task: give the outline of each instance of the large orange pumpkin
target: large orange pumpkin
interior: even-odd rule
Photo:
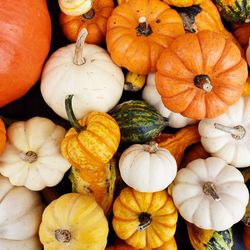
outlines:
[[[184,116],[196,119],[211,118],[219,115],[226,111],[229,106],[238,101],[243,91],[243,85],[247,78],[248,74],[247,63],[242,57],[239,48],[229,39],[225,39],[223,35],[210,31],[202,31],[195,34],[186,34],[179,37],[174,41],[168,49],[164,50],[159,59],[157,64],[156,85],[158,91],[162,97],[162,101],[166,107],[176,113],[180,113]]]
[[[181,18],[176,11],[172,9],[165,3],[159,0],[131,0],[127,3],[123,3],[117,6],[113,11],[107,23],[107,31],[106,36],[107,48],[114,62],[118,65],[127,68],[129,71],[140,74],[147,74],[156,70],[156,63],[162,50],[168,46],[172,42],[174,38],[184,33],[184,30]]]
[[[1,107],[23,96],[36,82],[40,76],[43,64],[47,56],[50,47],[51,33],[51,23],[46,1],[46,0],[35,0],[30,1],[24,0],[10,0],[8,1],[1,1],[0,8],[0,83],[0,107]]]
[[[67,15],[62,12],[60,14],[60,24],[65,35],[70,41],[75,42],[79,33],[82,28],[86,28],[88,31],[88,35],[86,39],[86,43],[97,44],[101,44],[105,39],[107,20],[111,13],[114,7],[114,3],[113,0],[95,0],[91,9],[86,13],[82,15],[78,16],[71,16]]]
[[[0,154],[2,153],[5,147],[6,139],[6,131],[5,126],[2,120],[0,118]]]

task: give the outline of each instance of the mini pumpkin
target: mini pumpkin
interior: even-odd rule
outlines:
[[[104,250],[107,243],[108,229],[108,223],[103,211],[96,202],[93,197],[86,195],[74,193],[67,193],[52,202],[45,208],[39,230],[39,234],[40,240],[43,245],[45,250],[56,249],[80,250],[84,249],[99,250]]]
[[[165,107],[157,90],[155,84],[155,73],[150,73],[147,77],[146,85],[143,89],[142,94],[142,99],[155,108],[162,116],[167,118],[168,120],[168,126],[174,128],[181,128],[187,126],[187,125],[196,123],[199,121],[185,117],[178,113],[175,113],[171,111]]]
[[[90,10],[93,4],[94,0],[58,0],[59,6],[62,12],[63,12],[68,15],[74,16],[78,16],[87,12]]]
[[[171,239],[164,243],[161,247],[152,249],[148,248],[144,248],[143,250],[177,250],[177,245],[174,237],[171,238]]]
[[[149,144],[135,144],[126,149],[122,154],[119,161],[119,168],[121,176],[123,180],[127,185],[140,192],[156,192],[161,191],[166,188],[174,179],[176,175],[177,171],[177,166],[175,158],[172,155],[166,148],[158,147],[156,143],[153,142]]]
[[[88,169],[91,171],[97,171],[98,175],[98,170],[103,170],[107,167],[104,165],[109,162],[117,150],[120,140],[120,130],[118,125],[116,121],[109,115],[103,112],[92,112],[86,116],[82,119],[78,121],[75,116],[72,109],[72,100],[73,96],[67,96],[65,100],[67,113],[72,126],[65,136],[61,143],[61,150],[62,154],[67,161],[73,166],[79,169]],[[103,171],[99,171],[99,174],[102,175]]]
[[[18,187],[14,186],[10,183],[8,179],[0,175],[0,184],[1,188],[0,201],[0,212],[1,216],[0,225],[0,249],[5,250],[16,250],[14,249],[23,250],[40,250],[42,247],[38,235],[38,231],[42,216],[43,209],[43,205],[41,201],[41,198],[38,192],[31,191],[24,187]]]
[[[204,160],[200,158],[191,162],[185,167],[179,170],[172,186],[172,196],[175,204],[182,217],[187,221],[194,224],[198,227],[204,229],[211,229],[217,231],[227,230],[229,228],[234,224],[241,220],[245,212],[249,197],[248,189],[244,183],[244,179],[239,170],[232,166],[227,164],[224,160],[216,157],[210,157]]]
[[[229,107],[229,109],[223,114],[212,119],[205,119],[199,122],[199,132],[201,136],[201,142],[205,150],[213,156],[218,157],[224,159],[227,163],[239,168],[246,167],[250,166],[250,159],[249,136],[250,130],[248,129],[250,123],[249,119],[250,105],[250,97],[241,97],[239,101],[235,104]]]
[[[178,213],[170,196],[168,196],[166,190],[152,193],[143,193],[136,191],[129,187],[125,187],[116,199],[113,206],[113,211],[114,215],[112,223],[115,232],[119,238],[126,241],[127,244],[136,248],[142,249],[146,247],[151,248],[155,248],[159,247],[172,238],[175,232]]]
[[[162,0],[165,2],[170,5],[172,5],[178,7],[188,7],[194,5],[198,5],[204,2],[205,1],[207,0]]]
[[[6,141],[6,132],[5,125],[1,119],[0,120],[0,153],[1,155],[4,150]]]
[[[173,112],[180,113],[184,116],[195,119],[213,118],[225,112],[229,106],[238,101],[243,91],[243,85],[247,78],[248,74],[247,65],[245,61],[242,57],[239,49],[231,40],[225,39],[223,35],[210,31],[202,31],[195,34],[186,34],[176,38],[169,48],[164,50],[157,63],[156,82],[156,86],[159,93],[165,106]]]
[[[79,34],[79,38],[76,44],[71,44],[65,47],[59,49],[53,53],[46,63],[42,74],[41,85],[41,92],[45,101],[57,114],[67,120],[67,115],[64,107],[65,95],[74,95],[73,107],[77,119],[80,119],[92,111],[106,112],[113,108],[119,101],[123,91],[124,77],[121,68],[114,64],[106,51],[102,48],[96,45],[84,43],[84,41],[88,33],[86,29],[82,29]]]
[[[162,50],[168,46],[172,42],[174,38],[184,33],[184,29],[182,24],[182,20],[175,10],[171,9],[167,4],[159,0],[131,0],[117,6],[108,20],[106,38],[107,48],[113,61],[118,65],[127,68],[129,71],[140,74],[147,74],[156,70],[156,63]]]
[[[60,152],[60,145],[66,132],[64,128],[56,124],[47,118],[38,117],[34,117],[26,121],[18,121],[11,124],[7,130],[7,140],[6,147],[3,154],[0,157],[0,173],[8,178],[13,185],[19,186],[23,186],[36,191],[41,190],[47,186],[55,186],[61,181],[66,171],[70,168],[70,164],[63,158]]]
[[[92,7],[88,12],[83,14],[79,16],[75,16],[67,15],[62,12],[60,14],[60,24],[62,28],[64,34],[70,41],[75,42],[77,39],[78,34],[82,28],[86,28],[88,31],[88,35],[86,39],[87,44],[88,43],[100,45],[105,39],[107,20],[111,13],[114,7],[114,3],[113,0],[95,0]]]
[[[244,50],[245,52],[248,46],[250,34],[250,23],[245,23],[247,24],[243,24],[235,25],[237,24],[232,25],[232,32],[235,37]]]

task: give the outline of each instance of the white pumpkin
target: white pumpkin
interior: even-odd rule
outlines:
[[[239,168],[246,167],[250,165],[250,103],[250,97],[241,97],[239,101],[233,105],[223,114],[212,119],[205,119],[200,121],[199,124],[198,129],[201,136],[201,142],[206,151],[212,155],[224,159],[227,163]]]
[[[146,85],[145,86],[142,93],[142,99],[152,106],[155,107],[162,116],[168,118],[168,126],[174,128],[181,128],[186,126],[190,124],[194,124],[199,122],[195,120],[190,118],[185,117],[178,113],[175,113],[171,111],[165,107],[157,90],[155,84],[155,73],[150,73],[147,77]]]
[[[38,235],[39,226],[42,218],[43,206],[38,192],[34,192],[27,189],[23,187],[16,187],[11,184],[8,179],[0,175],[0,187],[1,185],[0,194],[0,250],[41,250],[42,248]]]
[[[77,44],[71,44],[65,47],[61,48],[54,52],[45,65],[42,75],[41,82],[41,92],[45,101],[57,114],[65,119],[68,119],[66,114],[64,102],[67,95],[74,95],[73,108],[76,118],[80,119],[89,113],[93,111],[107,112],[113,108],[119,101],[123,92],[124,80],[124,76],[121,68],[114,64],[106,50],[96,45],[83,43],[87,35],[87,30],[83,29],[79,34]]]
[[[4,153],[0,157],[0,173],[8,178],[13,185],[19,186],[23,186],[36,191],[41,190],[47,186],[55,186],[61,181],[66,171],[70,168],[70,164],[64,159],[60,152],[60,145],[67,131],[62,127],[57,125],[47,118],[38,117],[34,117],[25,122],[26,121],[19,121],[11,124],[7,130],[7,141]]]
[[[61,11],[67,15],[74,16],[79,16],[88,12],[92,7],[94,0],[58,0],[59,6],[61,10]]]
[[[249,197],[248,189],[244,183],[244,179],[240,171],[233,166],[229,165],[222,159],[215,157],[210,157],[206,159],[198,159],[191,162],[184,168],[178,171],[177,175],[173,183],[172,192],[173,200],[182,217],[189,222],[203,229],[210,229],[218,231],[226,230],[236,223],[241,220],[245,212]]]
[[[140,192],[157,192],[165,189],[174,179],[176,175],[177,171],[177,164],[175,159],[169,151],[164,148],[158,147],[156,143],[148,144],[135,144],[126,149],[122,154],[119,160],[119,168],[121,177],[126,184],[136,190]]]

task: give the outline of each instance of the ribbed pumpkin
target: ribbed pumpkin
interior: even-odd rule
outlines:
[[[246,23],[250,21],[250,1],[246,0],[215,0],[215,1],[220,12],[223,18],[232,23],[242,23],[246,22]]]
[[[228,106],[238,101],[243,91],[243,85],[247,78],[248,74],[247,65],[245,61],[241,56],[240,50],[231,40],[225,39],[223,35],[210,31],[202,31],[195,34],[186,34],[179,37],[173,42],[169,48],[164,50],[157,63],[156,84],[157,89],[161,96],[165,106],[172,111],[194,119],[212,118],[221,114],[227,110]]]
[[[165,2],[170,5],[176,6],[179,7],[188,7],[194,5],[198,5],[207,0],[162,0]]]
[[[107,32],[106,36],[107,48],[114,62],[118,65],[127,68],[129,71],[140,74],[147,74],[152,71],[156,71],[156,63],[162,50],[168,46],[172,42],[174,38],[184,33],[184,29],[182,24],[182,20],[175,10],[171,9],[167,4],[159,0],[131,0],[126,3],[122,3],[115,8],[107,23]]]
[[[95,201],[93,197],[86,195],[74,193],[67,193],[52,202],[46,207],[42,216],[42,221],[39,230],[39,237],[41,242],[44,246],[44,250],[60,250],[64,249],[71,250],[81,250],[85,249],[98,250],[104,250],[107,243],[108,227],[107,220],[102,210]]]
[[[88,31],[88,35],[86,39],[86,43],[97,44],[101,44],[105,39],[107,20],[111,13],[114,7],[114,3],[113,0],[95,0],[91,9],[86,13],[79,16],[73,16],[67,15],[62,12],[60,14],[60,24],[65,35],[70,41],[75,42],[77,38],[79,32],[82,28],[86,28]]]
[[[59,6],[62,12],[63,12],[68,15],[75,16],[77,16],[85,13],[89,11],[91,8],[93,4],[94,0],[58,0]]]
[[[113,156],[117,149],[120,141],[120,130],[118,125],[116,121],[109,115],[103,112],[92,112],[86,116],[78,122],[75,117],[71,106],[72,96],[67,96],[66,101],[66,108],[69,119],[73,127],[67,132],[64,139],[61,144],[61,151],[66,160],[67,160],[75,167],[79,169],[86,168],[95,169],[95,166],[101,169],[105,168],[105,164],[109,162]]]
[[[144,248],[143,250],[177,250],[177,245],[174,237],[171,238],[171,239],[164,243],[161,247],[152,249],[148,248]]]
[[[175,232],[178,213],[170,196],[168,196],[166,191],[151,193],[144,193],[138,192],[129,187],[125,187],[115,201],[113,207],[113,211],[114,215],[112,223],[114,229],[119,238],[124,240],[131,246],[141,249],[146,247],[151,248],[156,248],[162,246],[164,243],[172,238]]]
[[[6,131],[5,126],[2,120],[0,118],[0,154],[2,153],[5,147],[6,139]]]
[[[13,0],[9,1],[1,1],[0,8],[0,80],[0,107],[1,107],[23,96],[36,82],[40,76],[44,62],[49,51],[51,36],[51,25],[49,13],[47,7],[46,0],[26,1],[28,0]]]

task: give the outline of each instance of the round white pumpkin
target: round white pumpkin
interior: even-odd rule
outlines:
[[[250,166],[250,101],[250,97],[241,97],[239,101],[233,105],[223,114],[212,119],[205,119],[200,121],[198,126],[199,132],[201,136],[201,142],[206,151],[212,155],[224,159],[227,163],[239,168],[246,167]]]
[[[20,186],[24,186],[31,190],[37,191],[41,190],[47,186],[55,186],[61,181],[66,171],[70,168],[70,164],[64,159],[60,152],[60,147],[61,143],[67,131],[61,126],[57,125],[47,118],[35,117],[25,121],[19,121],[11,124],[7,130],[7,141],[5,151],[0,157],[0,173],[8,178],[13,185]]]
[[[62,12],[70,16],[79,16],[88,12],[92,7],[94,0],[58,0],[59,6]]]
[[[151,145],[143,144],[134,144],[125,150],[122,154],[119,161],[119,168],[121,177],[126,184],[136,190],[140,192],[157,192],[165,189],[174,179],[176,175],[177,171],[177,164],[175,159],[169,151],[164,148],[158,147],[157,144],[149,144]]]
[[[198,159],[191,162],[184,168],[178,171],[177,175],[173,183],[172,190],[172,194],[174,202],[182,217],[189,222],[194,224],[200,228],[205,229],[210,229],[218,231],[226,230],[236,223],[241,220],[245,212],[249,197],[248,189],[244,183],[244,179],[240,171],[233,166],[229,165],[222,159],[215,157],[210,157],[206,159]]]
[[[27,189],[23,187],[16,187],[11,184],[8,179],[0,175],[0,184],[1,188],[0,195],[0,250],[41,250],[42,246],[39,240],[38,233],[40,223],[42,218],[43,206],[38,192],[34,192]]]
[[[71,44],[65,47],[61,48],[54,52],[45,65],[42,75],[41,82],[41,92],[45,101],[57,114],[65,119],[68,119],[65,109],[65,97],[68,95],[74,95],[74,99],[72,103],[74,113],[77,119],[80,119],[89,113],[93,111],[107,112],[113,108],[119,101],[123,92],[124,80],[124,76],[121,68],[114,64],[106,50],[96,45],[83,43],[88,33],[85,28],[79,33],[77,44]]]
[[[199,122],[195,120],[190,118],[185,117],[178,113],[175,113],[171,111],[165,107],[157,90],[155,84],[155,73],[150,73],[147,77],[146,85],[145,86],[142,93],[142,99],[152,106],[155,107],[162,116],[168,118],[168,126],[174,128],[181,128],[186,126],[190,124],[194,124]]]

